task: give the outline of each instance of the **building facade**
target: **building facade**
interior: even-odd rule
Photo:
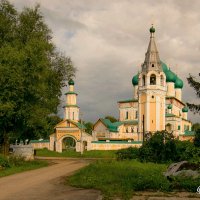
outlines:
[[[133,86],[133,99],[123,100],[118,102],[119,110],[119,122],[111,123],[109,120],[103,119],[98,120],[95,124],[93,134],[93,139],[98,143],[105,143],[108,147],[109,142],[121,143],[122,142],[125,144],[135,146],[141,145],[143,140],[143,135],[150,132],[154,133],[158,131],[166,130],[172,133],[177,139],[184,140],[192,140],[194,136],[194,132],[191,131],[191,122],[187,119],[188,109],[182,98],[182,94],[183,82],[160,58],[155,39],[155,29],[152,25],[150,29],[150,39],[149,43],[143,64],[141,65],[141,69],[137,74],[133,76],[132,82]]]

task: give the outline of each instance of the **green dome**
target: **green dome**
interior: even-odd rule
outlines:
[[[169,104],[167,108],[170,109],[172,109],[172,104]]]
[[[167,66],[164,62],[161,61],[161,64],[163,72],[165,73],[169,70]]]
[[[182,112],[188,112],[188,108],[185,106],[182,110]]]
[[[176,77],[175,86],[175,88],[179,88],[182,89],[183,87],[183,82],[180,78]]]
[[[175,84],[176,79],[176,75],[169,69],[166,73],[165,71],[166,78],[166,82],[174,82]]]
[[[136,85],[138,85],[139,74],[138,74],[134,76],[133,76],[132,80],[132,84],[135,86]]]
[[[149,29],[150,33],[154,33],[155,31],[155,29],[152,24],[152,27]]]
[[[71,78],[68,83],[70,85],[74,85],[74,82]]]

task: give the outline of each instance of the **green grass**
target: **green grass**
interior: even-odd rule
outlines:
[[[98,161],[80,170],[75,174],[68,178],[67,181],[71,186],[86,188],[92,188],[101,190],[103,194],[105,199],[109,199],[115,197],[120,197],[124,199],[130,199],[134,191],[161,191],[166,192],[171,191],[174,189],[185,189],[189,191],[196,191],[196,189],[199,185],[200,179],[196,180],[185,180],[187,181],[177,179],[172,182],[168,181],[166,177],[163,176],[163,172],[167,170],[167,165],[161,164],[146,163],[142,163],[135,161],[127,161],[105,160],[103,161]]]
[[[43,167],[48,166],[48,162],[46,161],[40,161],[34,160],[32,161],[25,161],[18,166],[12,166],[4,169],[0,169],[0,177],[6,176],[14,174],[25,171],[30,170],[31,170]]]
[[[80,152],[70,151],[65,151],[61,153],[53,151],[49,151],[48,149],[39,149],[37,150],[36,151],[36,156],[53,157],[67,157],[84,158],[116,158],[116,151],[99,151],[95,150],[91,151],[84,151],[83,155],[80,154]]]

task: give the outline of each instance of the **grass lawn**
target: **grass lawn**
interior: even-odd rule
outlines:
[[[75,174],[70,177],[68,177],[67,182],[72,186],[84,188],[92,188],[101,190],[103,194],[105,199],[109,199],[113,197],[121,197],[124,199],[130,199],[135,191],[162,191],[166,192],[171,191],[175,189],[179,190],[183,189],[195,192],[200,183],[200,179],[194,179],[196,180],[188,179],[175,179],[171,182],[167,180],[167,178],[163,176],[163,172],[166,171],[167,165],[161,164],[145,163],[141,163],[137,161],[128,161],[104,160],[102,161],[98,161],[80,170]]]
[[[32,161],[25,161],[18,166],[14,166],[8,167],[4,169],[0,169],[0,177],[6,176],[21,172],[29,170],[31,170],[43,167],[48,166],[48,162],[46,161],[38,161],[34,160]]]
[[[83,155],[80,154],[80,152],[70,151],[65,151],[61,153],[56,152],[54,151],[50,151],[47,149],[40,149],[36,150],[36,156],[54,157],[67,157],[88,158],[116,158],[116,154],[115,156],[116,151],[100,151],[96,150],[90,151],[84,151]]]

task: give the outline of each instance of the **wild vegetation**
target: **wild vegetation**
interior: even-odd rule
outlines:
[[[77,187],[88,188],[92,188],[101,190],[103,194],[105,199],[111,199],[115,197],[120,197],[124,199],[130,199],[132,196],[134,191],[161,191],[166,192],[185,189],[184,190],[192,192],[196,192],[200,179],[176,178],[172,180],[168,180],[163,174],[167,168],[167,164],[142,163],[134,160],[130,161],[119,161],[113,160],[107,161],[97,161],[82,169],[67,179],[67,183],[73,186]]]
[[[44,167],[48,165],[49,164],[45,161],[39,161],[35,160],[31,161],[25,161],[23,157],[17,157],[11,156],[7,157],[3,155],[0,154],[0,177],[9,175],[17,173],[24,171],[35,169],[42,167]]]

